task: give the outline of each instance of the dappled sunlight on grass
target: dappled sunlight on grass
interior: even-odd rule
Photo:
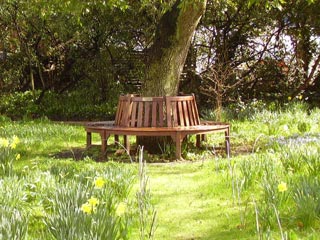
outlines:
[[[187,163],[156,166],[149,166],[150,183],[154,197],[154,202],[157,208],[159,219],[156,239],[219,239],[219,237],[237,237],[241,232],[238,227],[240,223],[239,217],[235,218],[238,211],[234,206],[230,184],[220,176],[223,173],[214,171],[215,167],[213,162],[198,163],[188,164]]]

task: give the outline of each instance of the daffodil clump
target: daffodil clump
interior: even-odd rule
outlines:
[[[97,198],[93,197],[91,197],[86,203],[82,204],[81,208],[82,212],[86,213],[87,214],[91,214],[91,213],[96,211],[96,208],[99,203],[99,200]]]
[[[97,210],[97,206],[105,203],[99,201],[99,199],[93,196],[91,196],[87,201],[81,205],[81,211],[86,214],[89,215],[96,212]],[[106,187],[106,180],[102,177],[100,176],[95,179],[93,183],[94,189],[96,192],[97,190],[97,195],[99,195],[99,191],[103,191],[103,188]],[[123,216],[126,212],[127,208],[127,203],[122,201],[117,204],[115,208],[115,216],[119,217]]]
[[[127,239],[131,231],[134,215],[129,209],[128,205],[133,203],[129,196],[129,192],[125,191],[131,187],[132,182],[127,180],[131,178],[130,174],[122,169],[110,167],[110,170],[106,170],[102,173],[94,172],[88,172],[72,177],[72,183],[64,182],[57,184],[54,197],[49,201],[53,203],[50,213],[47,215],[46,220],[47,230],[49,228],[53,237],[60,236],[64,236],[64,239]],[[115,179],[117,179],[117,184],[114,184]],[[93,173],[96,177],[91,177]],[[118,191],[122,189],[124,192]]]
[[[13,160],[18,160],[22,157],[19,153],[15,153],[16,148],[19,143],[20,143],[20,139],[16,136],[13,136],[11,139],[0,137],[0,166],[1,164],[0,175],[2,175],[7,176],[12,174],[13,168]]]

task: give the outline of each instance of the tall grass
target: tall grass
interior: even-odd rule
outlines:
[[[133,229],[140,225],[138,215],[139,209],[135,207],[139,204],[144,206],[145,217],[148,217],[152,205],[148,203],[151,194],[144,195],[141,199],[134,198],[133,187],[138,180],[136,165],[126,165],[114,162],[99,164],[87,157],[82,161],[76,162],[73,158],[65,160],[50,157],[52,151],[62,147],[67,148],[74,146],[74,141],[84,140],[79,135],[84,132],[79,127],[54,124],[48,121],[18,122],[4,121],[0,129],[0,202],[1,206],[0,215],[0,239],[130,239]],[[144,219],[144,225],[150,224]],[[36,155],[44,156],[40,158]]]

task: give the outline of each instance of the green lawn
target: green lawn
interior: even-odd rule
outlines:
[[[292,108],[277,112],[261,111],[243,121],[232,121],[232,134],[231,138],[233,154],[231,159],[226,158],[218,152],[214,155],[208,151],[201,152],[191,148],[185,148],[186,162],[147,163],[148,187],[149,191],[139,208],[139,190],[138,163],[117,163],[129,158],[125,154],[121,156],[112,155],[109,162],[96,163],[90,158],[99,154],[99,149],[90,152],[85,151],[85,130],[80,126],[55,123],[46,120],[13,122],[5,119],[0,122],[1,167],[0,202],[2,206],[1,213],[0,233],[8,239],[76,239],[90,239],[89,235],[83,236],[81,231],[96,232],[103,236],[113,236],[118,238],[139,239],[139,230],[143,224],[146,234],[151,223],[151,211],[156,210],[156,226],[154,239],[320,239],[320,181],[319,177],[320,165],[320,113],[318,109],[308,112],[299,105]],[[98,206],[93,209],[92,216],[81,211],[81,207],[91,197],[97,197],[100,201]],[[107,183],[105,189],[100,191],[92,187],[93,182],[100,177]],[[122,203],[126,204],[125,215],[118,216],[117,210]],[[222,140],[214,135],[209,141],[209,145],[215,146]],[[74,225],[74,236],[66,236],[71,224]],[[114,233],[107,233],[104,226],[114,227]],[[146,222],[142,224],[138,214],[144,214]],[[15,135],[19,140],[17,147],[13,147]],[[14,166],[11,170],[10,160]]]
[[[156,239],[245,239],[252,238],[254,234],[253,230],[244,232],[239,229],[240,222],[239,211],[233,200],[230,182],[222,177],[225,173],[215,171],[213,161],[201,163],[197,162],[193,163],[177,163],[153,166],[149,166],[150,172],[150,184],[154,198],[154,203],[158,212],[158,227],[156,235]]]

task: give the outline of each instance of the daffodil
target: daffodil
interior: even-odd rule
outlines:
[[[92,196],[89,200],[88,198],[88,204],[92,206],[93,207],[97,206],[99,204],[99,200],[97,198],[93,197]]]
[[[11,149],[15,149],[17,145],[20,141],[18,137],[17,136],[13,136],[12,143],[11,141],[10,147]]]
[[[9,141],[8,140],[4,138],[0,138],[0,147],[4,147],[5,148],[9,146]]]
[[[81,209],[81,211],[87,214],[91,214],[93,210],[93,208],[88,202],[84,204],[82,204]]]
[[[280,182],[282,183],[278,184],[278,190],[279,192],[283,192],[287,191],[287,184],[284,182]]]
[[[11,149],[15,149],[16,147],[16,143],[12,142],[10,145],[10,147]]]
[[[16,136],[13,136],[13,138],[12,142],[16,144],[20,143],[20,139]]]
[[[100,189],[105,185],[105,181],[102,177],[98,177],[95,181],[94,183],[95,187],[96,188]]]
[[[117,205],[116,212],[115,210],[116,215],[120,217],[121,216],[125,213],[127,208],[127,204],[125,202],[121,202]]]

